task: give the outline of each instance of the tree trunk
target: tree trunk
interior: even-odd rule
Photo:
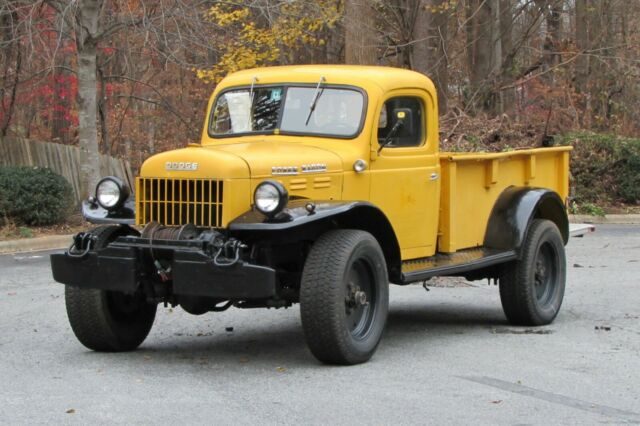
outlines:
[[[502,41],[500,35],[500,0],[467,0],[466,6],[467,10],[467,58],[471,87],[471,91],[468,101],[474,106],[478,105],[483,109],[493,113],[499,112],[498,94],[494,91],[496,81],[502,69]]]
[[[80,178],[81,194],[92,195],[95,186],[100,178],[100,160],[97,125],[97,98],[96,94],[97,50],[95,38],[98,32],[98,25],[99,17],[103,4],[103,0],[82,0],[78,10],[76,35],[77,51],[78,93],[77,97],[79,125],[78,129],[80,154]]]
[[[499,24],[502,56],[501,59],[502,66],[501,75],[501,83],[504,85],[512,82],[514,78],[515,68],[514,56],[512,52],[514,48],[513,40],[514,6],[513,0],[500,0],[499,5],[500,9],[499,20]],[[515,88],[509,88],[501,91],[500,96],[501,98],[502,110],[506,112],[512,109],[515,103],[516,96],[516,92]]]
[[[589,23],[588,10],[590,6],[590,0],[576,0],[575,5],[575,42],[580,55],[575,62],[575,82],[576,88],[579,93],[585,93],[587,90],[588,78],[590,73],[589,70],[590,60],[589,56],[581,53],[590,50],[589,30],[588,32]]]
[[[19,83],[19,78],[22,65],[22,52],[19,42],[18,32],[15,29],[18,16],[15,10],[3,11],[0,15],[0,25],[3,31],[0,35],[0,39],[2,47],[0,54],[0,59],[2,59],[3,67],[2,87],[0,87],[0,136],[6,136],[12,121],[16,98],[17,87]],[[7,95],[9,96],[8,100],[4,100]],[[13,78],[8,77],[13,73]]]
[[[109,135],[107,119],[108,119],[106,82],[104,78],[104,73],[99,65],[97,70],[99,79],[99,98],[97,102],[100,127],[100,133],[102,141],[103,152],[107,155],[112,155],[111,143]]]
[[[376,19],[377,13],[374,7],[374,2],[366,0],[345,0],[345,61],[347,64],[370,65],[374,65],[378,63],[378,39],[376,31]]]
[[[495,114],[499,114],[504,113],[505,109],[502,93],[498,88],[501,82],[500,76],[503,74],[503,65],[502,61],[503,55],[503,49],[501,31],[501,0],[494,0],[489,3],[491,14],[490,37],[491,37],[490,56],[490,63],[489,82],[492,88],[489,94],[490,104],[491,111]]]
[[[435,83],[438,94],[440,114],[445,114],[447,110],[448,91],[447,91],[449,80],[447,51],[449,22],[449,11],[443,7],[447,0],[420,0],[415,21],[412,38],[414,42],[411,54],[411,64],[413,69],[431,77]]]
[[[563,5],[561,1],[556,0],[552,1],[546,18],[547,26],[547,36],[544,47],[548,56],[548,63],[551,67],[557,65],[560,61],[560,53],[559,55],[562,33],[562,13]]]
[[[597,100],[594,109],[599,118],[598,127],[604,130],[608,129],[613,107],[612,98],[624,90],[624,78],[617,79],[614,75],[619,75],[623,74],[620,69],[619,60],[613,59],[618,57],[617,47],[618,26],[614,16],[616,12],[616,2],[612,0],[601,0],[598,4],[595,12],[592,16],[591,34],[592,48],[597,48],[597,53],[601,58],[591,66],[592,80],[591,91],[593,98]]]

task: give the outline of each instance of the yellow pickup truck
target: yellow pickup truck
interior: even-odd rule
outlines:
[[[95,196],[83,203],[83,216],[100,227],[78,234],[67,253],[51,255],[53,278],[64,285],[69,322],[81,344],[99,351],[131,351],[142,343],[153,324],[158,304],[178,306],[195,315],[230,308],[287,307],[299,302],[304,335],[312,354],[324,363],[353,364],[367,361],[377,349],[387,318],[390,283],[401,285],[423,282],[437,276],[462,276],[471,280],[496,279],[507,320],[516,325],[543,325],[554,321],[563,300],[566,270],[564,247],[570,237],[566,209],[570,147],[541,148],[498,153],[440,153],[436,91],[432,82],[422,74],[402,69],[329,65],[261,68],[232,73],[219,84],[211,97],[200,143],[154,156],[145,161],[133,186],[115,177],[104,177],[96,187]]]

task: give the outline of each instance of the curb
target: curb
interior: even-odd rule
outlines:
[[[5,241],[0,241],[0,254],[8,254],[22,252],[38,251],[42,250],[65,249],[71,245],[73,234],[67,235],[58,235],[25,239]]]
[[[610,214],[612,215],[601,216],[579,215],[569,215],[569,219],[570,223],[579,223],[602,224],[640,224],[640,214],[631,214],[627,215],[623,214]]]

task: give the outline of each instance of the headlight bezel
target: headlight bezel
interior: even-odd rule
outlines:
[[[270,218],[271,218],[282,212],[288,203],[289,199],[288,191],[286,189],[280,182],[273,180],[265,180],[256,186],[253,196],[254,207],[261,213]],[[276,192],[278,197],[278,201],[273,210],[265,210],[258,201],[258,196],[261,189],[268,187],[271,186]]]
[[[128,198],[130,194],[129,188],[120,178],[113,176],[108,176],[101,179],[96,186],[95,191],[95,199],[99,206],[106,210],[111,211],[115,211],[120,209]],[[116,202],[112,205],[108,205],[104,203],[101,199],[100,194],[100,190],[101,186],[108,182],[115,184],[118,190],[118,197]]]

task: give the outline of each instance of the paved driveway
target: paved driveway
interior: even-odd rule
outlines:
[[[393,287],[387,332],[377,353],[369,363],[352,367],[329,367],[318,364],[305,347],[297,308],[282,310],[235,310],[193,318],[179,309],[161,309],[149,338],[138,351],[122,354],[93,353],[84,349],[74,338],[66,320],[62,286],[52,283],[46,254],[0,256],[0,423],[89,423],[328,424],[557,424],[640,423],[640,227],[601,225],[595,234],[571,241],[568,247],[568,288],[562,310],[553,325],[536,329],[509,327],[500,308],[498,289],[483,282],[468,283],[445,279],[427,293],[421,286]]]

